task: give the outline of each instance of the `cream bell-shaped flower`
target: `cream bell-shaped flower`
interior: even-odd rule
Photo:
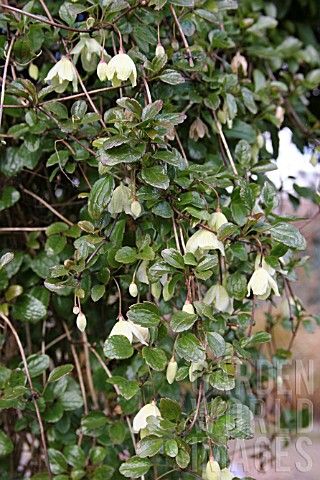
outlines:
[[[221,470],[221,473],[220,480],[233,480],[235,478],[231,471],[227,468],[225,468]]]
[[[45,77],[45,82],[51,84],[54,88],[56,92],[61,93],[67,88],[69,82],[72,82],[74,92],[78,91],[77,90],[77,76],[75,68],[72,62],[66,56],[62,56],[62,57],[49,71],[46,78]]]
[[[144,345],[148,345],[148,344],[150,337],[149,329],[136,324],[129,320],[128,322],[132,332],[133,336],[133,342],[139,342]]]
[[[187,242],[186,247],[186,252],[195,253],[198,249],[207,251],[210,250],[219,250],[223,256],[225,255],[224,251],[224,247],[222,242],[218,240],[217,236],[212,232],[205,229],[200,229],[192,235]]]
[[[124,318],[120,318],[115,324],[112,329],[109,335],[109,337],[117,335],[121,335],[126,337],[132,345],[133,339],[133,334],[128,321],[123,319]]]
[[[265,260],[265,258],[260,255],[262,254],[257,254],[255,261],[255,269],[256,269],[261,266],[263,268],[272,276],[275,274],[275,269],[268,264]]]
[[[248,284],[247,289],[247,296],[250,296],[250,291],[259,298],[262,299],[266,299],[271,293],[272,290],[276,296],[280,296],[277,284],[270,274],[262,267],[258,267],[254,272],[251,277]]]
[[[228,223],[228,221],[226,217],[221,211],[217,211],[210,215],[209,219],[208,220],[208,224],[211,229],[215,231],[218,231],[221,226],[227,223]]]
[[[161,418],[161,414],[155,403],[156,402],[151,402],[151,403],[144,405],[139,411],[136,415],[133,420],[133,432],[137,434],[141,430],[146,428],[147,426],[147,419],[152,416]]]
[[[207,462],[206,469],[206,480],[220,480],[221,476],[221,470],[219,465],[217,461],[215,461],[212,459],[211,459]]]
[[[203,302],[209,305],[213,303],[217,310],[231,314],[233,311],[233,299],[229,297],[228,293],[223,285],[218,284],[209,288],[205,295]]]
[[[132,87],[136,87],[137,73],[136,66],[131,57],[122,51],[121,51],[112,58],[107,65],[107,77],[109,81],[112,81],[112,85],[116,87],[120,86],[122,81],[130,80]]]
[[[109,213],[113,216],[122,212],[123,211],[128,214],[132,213],[131,212],[131,203],[130,199],[131,195],[131,191],[129,187],[126,186],[121,182],[119,186],[114,189],[108,208]]]
[[[76,63],[79,55],[81,55],[81,60],[83,68],[87,71],[90,72],[95,70],[99,58],[104,50],[98,41],[94,38],[93,38],[88,34],[80,34],[80,40],[71,51],[70,53],[75,56],[74,62]]]

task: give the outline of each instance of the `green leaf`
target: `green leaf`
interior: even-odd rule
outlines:
[[[243,101],[246,107],[252,114],[256,114],[258,110],[257,106],[254,99],[254,95],[250,90],[246,88],[242,88],[241,90]]]
[[[69,2],[64,2],[61,6],[59,10],[59,15],[61,19],[71,26],[75,23],[77,15],[82,12],[86,10],[86,7],[80,4],[76,4]]]
[[[97,284],[93,286],[91,290],[91,297],[94,302],[96,302],[102,298],[105,293],[105,285],[99,284]]]
[[[125,359],[130,358],[133,354],[134,350],[129,341],[125,336],[119,335],[115,335],[110,337],[105,341],[104,346],[104,354],[107,358],[114,359]]]
[[[164,451],[166,455],[172,458],[176,457],[178,453],[178,445],[176,441],[172,439],[171,440],[167,440],[164,445]]]
[[[173,148],[172,150],[157,150],[155,154],[153,156],[154,159],[159,160],[174,166],[181,170],[185,169],[187,166],[187,162],[182,156],[178,150]]]
[[[137,259],[137,251],[136,249],[131,247],[126,246],[119,249],[115,256],[115,260],[120,263],[126,264],[130,264],[135,262]]]
[[[226,347],[224,339],[219,333],[213,332],[208,332],[207,334],[207,338],[208,344],[210,349],[216,357],[220,357],[224,355]]]
[[[39,300],[33,296],[29,294],[22,294],[17,300],[13,308],[12,312],[15,319],[24,322],[29,322],[33,324],[37,323],[46,316],[47,312],[46,306]]]
[[[167,358],[164,351],[159,348],[145,347],[142,350],[142,355],[148,366],[157,371],[163,371],[165,368],[167,364]]]
[[[278,199],[277,192],[275,188],[270,182],[266,181],[263,186],[261,194],[261,197],[266,209],[266,213],[270,213],[273,210],[278,206]]]
[[[174,70],[168,69],[166,69],[159,77],[159,79],[165,83],[172,85],[177,85],[185,82],[185,80],[183,76],[178,72]]]
[[[49,368],[50,361],[49,356],[44,354],[40,355],[35,354],[30,356],[29,356],[27,360],[29,372],[31,377],[32,378],[36,377],[43,373],[47,368]]]
[[[154,304],[150,302],[142,302],[144,303],[139,303],[132,305],[127,313],[128,319],[144,327],[156,327],[159,323],[161,319],[160,314],[158,307]]]
[[[11,207],[13,205],[20,199],[20,193],[13,187],[9,186],[5,186],[2,191],[0,198],[0,211],[4,210]]]
[[[128,380],[122,377],[118,376],[113,376],[107,380],[107,382],[118,387],[120,393],[126,400],[130,400],[132,398],[138,393],[139,389],[139,385],[136,381],[132,380]]]
[[[241,272],[236,272],[232,274],[230,274],[227,278],[227,286],[226,284],[227,291],[231,298],[232,297],[233,297],[238,300],[243,300],[245,297],[247,293],[247,283],[246,276],[240,273]]]
[[[182,256],[176,249],[172,248],[170,248],[162,250],[161,255],[166,262],[167,263],[173,267],[176,268],[180,269],[184,269],[184,261]]]
[[[9,455],[14,449],[14,445],[10,438],[1,430],[0,431],[0,457],[3,457]]]
[[[169,187],[170,183],[168,176],[164,173],[163,168],[157,165],[156,166],[150,167],[145,167],[142,169],[141,176],[144,181],[148,184],[154,187],[162,189],[166,189]]]
[[[77,468],[81,468],[85,466],[86,460],[86,456],[83,450],[77,445],[69,445],[71,446],[67,446],[64,450],[64,455],[66,459],[68,464],[72,466]]]
[[[143,109],[141,118],[143,122],[144,121],[152,119],[154,119],[156,116],[161,110],[163,105],[163,101],[161,100],[157,100],[154,102],[149,104]]]
[[[179,312],[174,313],[171,320],[171,327],[173,331],[177,333],[182,332],[186,330],[189,330],[194,324],[197,319],[197,315],[188,313],[183,311],[179,311]]]
[[[104,430],[104,428],[107,424],[108,420],[106,416],[103,412],[99,411],[92,411],[81,419],[81,428],[84,434],[86,435],[95,437],[100,435]]]
[[[96,181],[91,190],[88,201],[88,211],[91,218],[95,219],[99,219],[102,214],[105,210],[107,205],[111,198],[111,194],[113,190],[114,186],[114,181],[112,176],[106,176]]]
[[[270,342],[271,338],[271,337],[270,333],[261,331],[262,332],[257,332],[252,335],[251,337],[242,339],[240,343],[242,348],[249,348],[253,347],[262,343],[266,343]]]
[[[48,449],[49,460],[50,466],[52,473],[56,475],[59,474],[66,472],[68,467],[66,459],[63,454],[59,451],[55,449],[51,448]]]
[[[272,238],[277,241],[291,248],[299,250],[304,250],[306,247],[306,240],[296,227],[291,224],[285,223],[280,223],[270,228],[270,233]]]
[[[236,158],[240,164],[246,167],[250,165],[251,161],[252,153],[250,145],[246,140],[240,140],[237,144],[235,150],[235,154]]]
[[[122,464],[119,469],[120,473],[124,476],[128,478],[138,478],[144,475],[148,472],[152,465],[150,461],[147,458],[143,459],[137,456],[133,456],[125,463]]]
[[[67,375],[73,370],[74,366],[71,364],[64,364],[66,365],[59,366],[50,372],[47,382],[49,383],[58,381],[61,378]]]
[[[219,240],[223,241],[232,236],[241,234],[240,233],[240,230],[238,226],[232,223],[229,222],[224,224],[218,229],[217,236]]]
[[[100,162],[104,165],[113,166],[122,163],[132,163],[137,161],[141,159],[145,152],[146,146],[143,142],[135,147],[127,144],[118,146],[111,149],[105,150],[99,150],[98,155]]]
[[[154,435],[150,435],[150,436],[145,437],[137,443],[136,451],[137,455],[141,458],[151,457],[157,454],[161,448],[163,444],[163,439],[155,436]]]
[[[181,408],[178,402],[175,400],[168,398],[161,398],[160,402],[160,406],[159,406],[161,414],[163,418],[168,420],[177,422],[179,419],[181,415]]]
[[[176,351],[179,356],[187,361],[192,362],[201,362],[205,360],[205,353],[204,349],[199,340],[194,334],[190,333],[183,333],[178,339],[176,345]]]
[[[92,480],[110,480],[113,478],[114,474],[114,468],[108,465],[99,465],[94,471],[92,478]]]
[[[229,376],[222,370],[218,370],[211,374],[209,378],[209,381],[212,386],[218,390],[228,391],[234,389],[235,387],[235,380],[234,378]]]

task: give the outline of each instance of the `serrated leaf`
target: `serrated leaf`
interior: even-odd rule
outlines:
[[[128,319],[141,326],[146,327],[156,327],[159,323],[161,319],[160,314],[158,307],[154,304],[150,302],[144,302],[142,303],[138,303],[131,306],[127,314]]]
[[[205,352],[203,346],[199,340],[194,334],[190,333],[183,333],[178,339],[176,345],[176,351],[179,356],[187,361],[192,362],[201,362],[205,360]]]
[[[157,165],[156,166],[150,167],[145,167],[142,169],[141,176],[144,181],[148,184],[154,187],[162,189],[166,189],[169,187],[170,183],[169,178],[165,172],[164,174],[163,168]]]
[[[137,443],[136,451],[137,455],[141,458],[151,457],[157,454],[161,448],[163,444],[163,439],[153,435],[152,435],[145,437]]]
[[[306,241],[304,237],[294,225],[286,223],[280,223],[270,228],[270,233],[273,239],[291,248],[299,250],[304,250],[306,247]]]

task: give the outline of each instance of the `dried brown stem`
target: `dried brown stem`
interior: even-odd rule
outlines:
[[[30,388],[33,402],[35,409],[40,431],[41,440],[44,456],[46,466],[48,473],[50,479],[52,479],[52,475],[49,462],[48,452],[46,439],[44,427],[42,420],[33,385],[28,366],[27,360],[24,351],[24,349],[19,336],[15,328],[7,316],[0,312],[0,317],[10,329],[17,343],[22,360],[27,378]]]
[[[173,5],[170,5],[170,9],[177,27],[179,31],[185,48],[188,56],[189,62],[190,67],[194,67],[194,63],[192,55],[188,42],[184,33],[182,27],[178,18],[175,10]]]

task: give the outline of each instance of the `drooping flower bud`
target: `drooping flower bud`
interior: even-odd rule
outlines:
[[[204,299],[204,303],[209,304],[213,304],[217,310],[231,314],[233,311],[233,300],[228,294],[224,286],[219,284],[216,284],[209,288],[205,295]]]
[[[87,29],[91,29],[94,26],[95,22],[95,18],[91,16],[89,16],[86,21],[86,27]]]
[[[136,296],[137,298],[138,292],[138,288],[136,283],[135,282],[131,282],[131,284],[129,286],[129,292],[131,296],[135,298]]]
[[[73,308],[73,312],[76,316],[77,315],[81,312],[80,311],[79,307],[75,305]]]
[[[171,384],[174,382],[178,368],[178,365],[176,361],[174,356],[173,356],[168,364],[166,372],[166,377],[169,384]]]
[[[103,60],[102,60],[98,63],[97,68],[97,75],[100,81],[104,82],[107,78],[107,63]]]
[[[248,63],[245,57],[238,52],[236,54],[231,61],[231,68],[233,73],[238,73],[240,68],[241,68],[244,76],[247,76],[248,64]]]
[[[28,71],[29,77],[36,81],[37,81],[39,77],[39,70],[36,64],[30,63],[29,66]]]
[[[131,204],[131,211],[132,213],[134,218],[138,218],[140,215],[142,210],[141,205],[138,200],[134,200]]]
[[[214,459],[210,459],[207,463],[206,468],[206,479],[209,480],[220,480],[221,472],[220,466],[219,466],[218,462],[213,460]]]
[[[205,137],[205,136],[209,136],[209,133],[207,125],[198,117],[191,125],[189,131],[189,136],[192,140],[196,141],[200,138],[201,139]]]
[[[120,52],[112,58],[107,65],[107,77],[110,82],[111,80],[114,87],[119,87],[122,81],[130,80],[132,87],[136,87],[137,73],[135,64],[129,55],[122,52]]]
[[[195,314],[195,310],[193,304],[187,300],[186,300],[185,304],[183,306],[182,311],[183,311],[190,314]]]
[[[160,57],[165,55],[165,50],[161,43],[158,43],[156,49],[155,53],[156,57]]]
[[[82,332],[84,332],[87,324],[86,315],[85,317],[84,313],[80,312],[77,316],[76,322],[78,329]]]

